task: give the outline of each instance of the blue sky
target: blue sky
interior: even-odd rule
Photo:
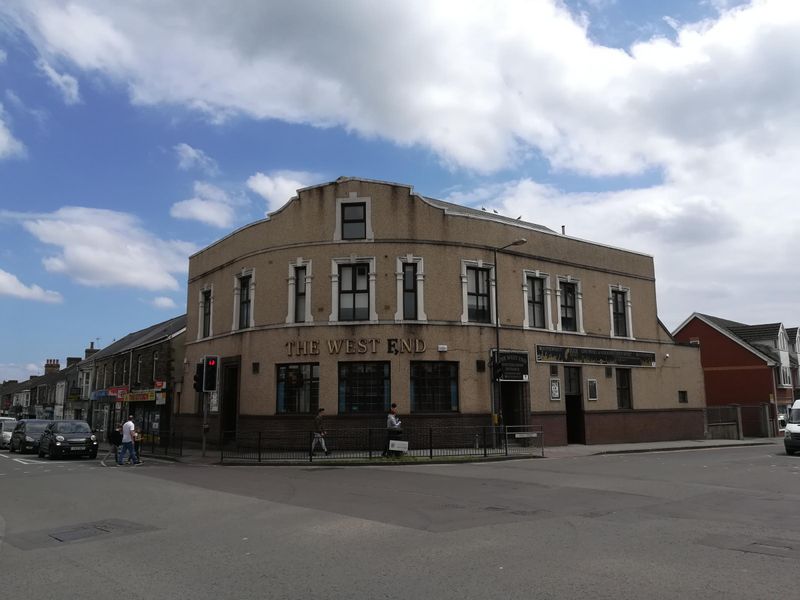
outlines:
[[[187,2],[13,1],[0,5],[0,381],[42,372],[45,359],[80,355],[91,341],[102,347],[125,334],[185,312],[187,255],[283,204],[297,188],[349,175],[412,184],[419,193],[526,218],[578,237],[649,253],[655,256],[660,317],[672,329],[694,310],[752,323],[781,321],[796,327],[798,210],[800,139],[800,4],[792,1],[512,0],[503,3],[439,1],[246,2]]]

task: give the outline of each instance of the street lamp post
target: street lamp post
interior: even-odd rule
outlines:
[[[495,314],[495,349],[492,364],[492,374],[494,382],[494,392],[492,402],[492,421],[493,427],[497,425],[499,420],[498,415],[502,413],[502,407],[500,404],[500,384],[499,361],[500,339],[499,283],[498,251],[499,252],[513,246],[523,245],[528,241],[524,238],[520,238],[501,247],[493,247],[494,258],[495,280],[494,294]]]

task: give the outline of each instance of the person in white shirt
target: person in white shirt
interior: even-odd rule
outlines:
[[[125,455],[127,453],[133,464],[140,464],[140,461],[137,456],[134,448],[135,432],[135,425],[133,421],[133,416],[129,415],[128,420],[124,424],[122,428],[122,445],[117,462],[120,466],[124,464]]]

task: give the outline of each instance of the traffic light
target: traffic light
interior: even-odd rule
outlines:
[[[204,367],[203,363],[196,363],[196,372],[194,376],[194,381],[193,386],[195,391],[199,392],[203,392],[203,373]]]
[[[202,390],[208,392],[216,391],[217,385],[217,376],[218,356],[205,356],[203,364],[204,369]]]

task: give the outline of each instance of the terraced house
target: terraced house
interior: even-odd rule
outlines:
[[[540,225],[417,195],[408,185],[345,177],[301,190],[278,211],[229,235],[190,257],[184,382],[191,381],[204,356],[219,356],[218,388],[203,395],[183,388],[175,426],[197,432],[206,410],[213,434],[307,428],[318,407],[325,408],[331,429],[380,426],[391,401],[397,403],[406,426],[447,425],[543,425],[547,444],[629,442],[703,437],[704,390],[698,348],[676,343],[657,317],[654,259],[645,254],[573,238]]]

